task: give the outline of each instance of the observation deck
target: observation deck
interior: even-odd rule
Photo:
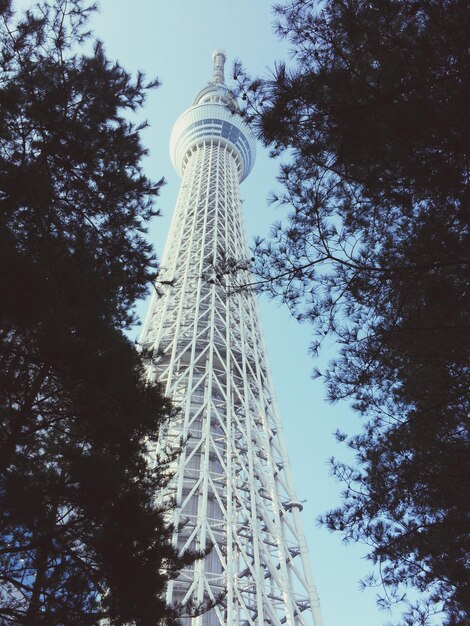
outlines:
[[[182,177],[187,163],[191,154],[197,150],[198,146],[213,142],[224,145],[232,152],[237,164],[240,183],[249,175],[254,163],[256,150],[255,145],[255,139],[251,131],[239,115],[237,104],[224,82],[224,73],[225,53],[221,50],[217,50],[213,53],[214,69],[212,81],[198,93],[192,106],[179,117],[173,128],[170,140],[170,154],[172,162],[178,174]]]

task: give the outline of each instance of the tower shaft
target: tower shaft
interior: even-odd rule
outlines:
[[[180,576],[169,584],[167,598],[170,603],[214,603],[213,608],[191,619],[194,626],[296,625],[322,625],[317,596],[313,583],[300,521],[301,506],[295,497],[279,418],[275,406],[255,297],[249,289],[238,289],[235,284],[251,282],[246,263],[248,257],[239,196],[239,183],[248,173],[254,159],[254,141],[247,127],[227,106],[233,104],[224,85],[217,82],[216,76],[223,76],[222,51],[217,51],[215,80],[199,94],[195,104],[177,121],[172,139],[173,159],[183,178],[172,224],[162,262],[158,292],[153,296],[140,342],[154,353],[148,376],[159,380],[180,411],[162,435],[162,446],[181,447],[166,496],[176,499],[174,542],[182,550],[212,548],[207,556],[181,572]]]

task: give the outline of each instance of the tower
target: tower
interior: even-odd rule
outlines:
[[[166,496],[176,499],[174,543],[181,549],[209,549],[208,556],[182,571],[178,578],[169,584],[167,598],[170,603],[215,602],[213,608],[191,619],[191,626],[243,626],[254,625],[323,626],[300,520],[301,505],[294,493],[280,421],[276,410],[254,293],[238,286],[251,282],[247,266],[248,253],[241,216],[239,185],[252,170],[256,148],[253,135],[237,113],[236,104],[224,83],[225,52],[218,50],[213,53],[214,69],[212,81],[196,95],[193,105],[180,116],[173,129],[170,145],[172,162],[183,180],[162,261],[158,285],[149,308],[140,341],[153,355],[148,377],[160,379],[167,394],[180,409],[163,434],[162,445],[182,446]]]

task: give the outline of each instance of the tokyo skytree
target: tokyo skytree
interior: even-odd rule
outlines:
[[[312,626],[323,626],[300,519],[302,507],[295,494],[280,420],[276,408],[254,293],[239,285],[251,283],[248,265],[249,255],[242,220],[239,186],[252,170],[255,157],[255,138],[237,112],[237,106],[224,81],[225,52],[214,51],[213,79],[198,93],[192,106],[178,118],[171,134],[170,155],[182,182],[157,284],[139,342],[152,356],[148,369],[149,380],[159,380],[179,411],[162,434],[160,447],[182,449],[173,463],[173,473],[165,496],[177,503],[173,516],[175,545],[182,551],[187,549],[208,550],[207,556],[184,570],[167,587],[167,601],[172,604],[210,605],[209,610],[182,620],[192,626]]]

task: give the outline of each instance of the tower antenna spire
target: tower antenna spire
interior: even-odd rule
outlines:
[[[226,55],[224,49],[217,49],[212,53],[213,63],[213,83],[225,84],[224,71],[224,66],[226,59]]]

